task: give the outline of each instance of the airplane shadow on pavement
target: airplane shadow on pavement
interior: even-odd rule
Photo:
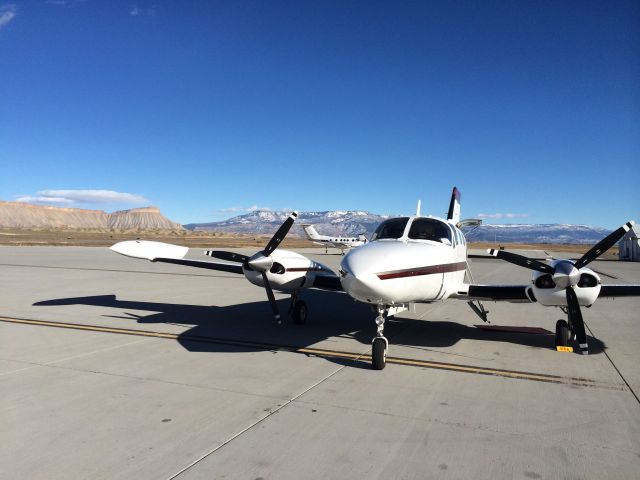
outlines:
[[[102,317],[129,320],[131,324],[105,322],[103,326],[143,330],[145,325],[159,324],[193,326],[178,336],[177,340],[187,351],[214,352],[269,350],[279,347],[297,348],[312,347],[324,341],[318,348],[361,353],[367,350],[375,333],[374,313],[369,305],[355,302],[344,294],[312,291],[306,291],[301,297],[309,306],[309,319],[305,325],[295,325],[287,314],[290,302],[287,298],[277,301],[284,322],[279,326],[274,320],[267,300],[226,306],[212,306],[121,300],[112,294],[47,300],[34,303],[33,306],[51,306],[84,305],[113,308],[113,314],[104,314]],[[399,345],[423,349],[451,347],[463,339],[483,341],[505,342],[534,348],[555,349],[553,334],[539,334],[497,331],[485,331],[475,327],[449,321],[419,320],[400,316],[387,320],[384,333],[391,345]],[[590,354],[601,354],[606,348],[605,343],[588,335]],[[252,346],[230,345],[233,341],[257,344]],[[341,364],[353,362],[337,359],[329,359]]]

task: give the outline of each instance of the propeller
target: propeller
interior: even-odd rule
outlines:
[[[634,225],[634,221],[629,221],[602,239],[574,263],[568,260],[561,260],[553,266],[524,256],[500,250],[489,249],[488,253],[496,257],[517,265],[551,275],[556,285],[561,288],[565,288],[567,304],[567,312],[571,328],[575,334],[583,355],[588,353],[588,347],[583,319],[577,295],[573,287],[579,282],[581,274],[579,270],[596,259],[620,240]]]
[[[280,244],[286,236],[299,213],[294,211],[284,222],[279,228],[267,244],[263,250],[256,253],[250,257],[245,255],[226,251],[209,250],[205,252],[206,255],[226,261],[241,263],[245,269],[257,271],[261,273],[267,295],[274,317],[278,323],[281,323],[280,315],[272,288],[268,279],[267,273],[273,265],[272,253]]]
[[[488,252],[491,255],[517,265],[527,268],[545,273],[553,274],[556,270],[554,268],[547,264],[534,259],[530,259],[521,255],[501,250],[489,249]]]
[[[611,233],[599,242],[580,258],[575,264],[576,268],[580,269],[597,258],[615,244],[634,226],[635,222],[633,220],[628,222]]]

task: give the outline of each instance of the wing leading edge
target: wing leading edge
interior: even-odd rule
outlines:
[[[160,242],[140,240],[118,242],[109,249],[122,255],[134,258],[145,259],[149,261],[182,265],[239,274],[243,274],[242,266],[238,264],[222,263],[196,260],[184,258],[188,251],[188,247],[184,247]]]
[[[536,302],[530,291],[531,285],[484,285],[464,284],[450,297],[465,300],[505,301],[509,302],[524,303]]]
[[[504,301],[520,303],[537,302],[531,285],[482,285],[464,284],[450,297],[455,299],[470,300]],[[610,298],[621,297],[640,296],[640,285],[602,285],[598,298]]]

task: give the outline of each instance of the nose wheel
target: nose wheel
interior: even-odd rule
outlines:
[[[385,368],[388,348],[388,341],[384,336],[384,324],[387,317],[387,313],[386,309],[382,307],[378,307],[378,317],[376,317],[377,333],[372,342],[372,368],[376,370],[381,370]]]

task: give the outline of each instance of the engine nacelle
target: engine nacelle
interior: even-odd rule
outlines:
[[[295,252],[279,248],[273,251],[270,256],[273,261],[271,268],[266,274],[270,284],[274,290],[287,291],[309,288],[313,286],[317,274],[328,274],[335,275],[334,271],[323,265]],[[264,287],[264,284],[261,272],[250,269],[245,266],[243,272],[248,281],[255,285]]]
[[[551,274],[534,271],[532,278],[532,292],[535,296],[537,302],[545,306],[558,306],[567,307],[566,288],[557,286]],[[597,300],[601,287],[601,281],[599,276],[592,270],[586,267],[579,270],[580,276],[578,281],[573,287],[580,306],[590,306]]]

